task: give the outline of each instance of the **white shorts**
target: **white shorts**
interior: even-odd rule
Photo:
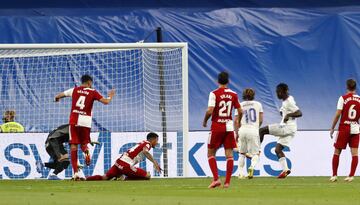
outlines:
[[[282,145],[285,146],[289,147],[290,143],[294,137],[297,130],[296,126],[283,125],[277,124],[272,124],[268,126],[269,128],[269,134],[274,136],[279,137],[277,143]]]
[[[249,128],[241,127],[239,130],[238,135],[239,133],[239,143],[238,148],[239,146],[239,152],[243,154],[248,153],[251,155],[259,154],[260,152],[260,146],[259,129],[253,128]]]

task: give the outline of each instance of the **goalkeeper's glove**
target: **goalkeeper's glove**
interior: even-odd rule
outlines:
[[[100,145],[100,142],[96,141],[91,141],[90,144],[92,146],[96,145]]]

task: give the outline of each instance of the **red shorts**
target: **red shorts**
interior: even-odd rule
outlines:
[[[86,127],[77,126],[73,125],[70,125],[69,128],[69,144],[86,144],[90,143],[90,133],[91,129]]]
[[[350,132],[350,126],[340,126],[339,129],[336,139],[335,144],[334,142],[334,147],[338,149],[346,149],[347,144],[349,144],[349,147],[352,148],[358,148],[359,146],[359,134],[351,135]]]
[[[134,167],[132,167],[127,163],[119,159],[118,158],[114,165],[110,168],[106,174],[106,176],[110,179],[114,177],[120,177],[121,175],[125,175],[133,179],[147,179],[147,172],[144,170],[140,168]]]
[[[211,131],[209,135],[208,144],[208,148],[217,149],[222,145],[224,145],[224,148],[227,149],[231,149],[236,148],[236,144],[234,132],[225,132]]]

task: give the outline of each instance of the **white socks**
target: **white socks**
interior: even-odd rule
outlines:
[[[281,157],[280,159],[279,157],[279,162],[283,170],[283,171],[288,170],[289,170],[286,159],[286,157]]]
[[[257,164],[259,160],[259,155],[255,154],[255,156],[254,154],[251,160],[251,165],[249,166],[253,169],[255,169],[255,167]]]
[[[244,169],[245,161],[245,156],[241,154],[239,156],[239,166],[240,174],[242,174]]]

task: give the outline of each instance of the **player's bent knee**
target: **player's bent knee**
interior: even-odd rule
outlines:
[[[61,164],[63,168],[63,169],[67,169],[70,163],[70,161],[68,160],[64,160],[66,161],[62,161]]]
[[[77,151],[78,147],[77,144],[71,144],[70,147],[71,151]]]
[[[283,152],[282,151],[282,147],[280,146],[276,146],[275,151],[276,154],[279,158]]]
[[[216,150],[212,148],[209,148],[208,151],[208,157],[210,157],[215,156],[216,152]]]
[[[334,153],[336,155],[340,155],[342,150],[340,149],[335,148]]]
[[[269,130],[268,126],[266,126],[261,128],[260,127],[259,132],[262,134],[268,134]]]
[[[233,149],[225,149],[225,154],[226,158],[232,158],[233,156]]]
[[[281,152],[281,150],[277,149],[275,149],[276,156],[277,154],[278,156]]]
[[[358,156],[358,148],[351,148],[351,152],[352,156]]]

